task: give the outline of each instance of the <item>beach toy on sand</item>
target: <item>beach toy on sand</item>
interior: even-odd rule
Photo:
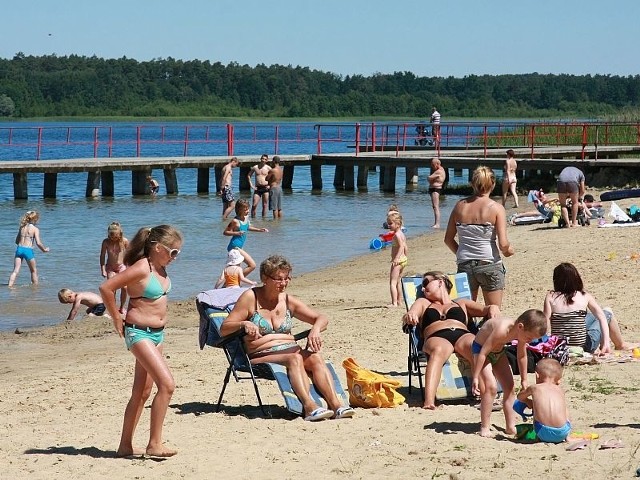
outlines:
[[[594,440],[599,438],[599,434],[595,433],[573,432],[571,432],[568,438],[570,440]]]
[[[526,414],[524,410],[528,408],[527,404],[521,401],[516,399],[513,404],[513,410],[517,413],[522,416],[523,421],[527,421],[527,418],[532,416],[532,414]]]
[[[537,438],[534,428],[533,424],[529,423],[520,424],[516,425],[516,438],[520,440],[531,441],[535,441]]]

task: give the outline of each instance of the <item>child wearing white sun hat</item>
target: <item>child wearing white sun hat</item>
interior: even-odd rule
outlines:
[[[223,270],[215,285],[216,289],[220,288],[239,287],[242,283],[253,286],[257,285],[255,282],[245,277],[241,265],[245,259],[238,249],[233,249],[228,252],[227,261]]]

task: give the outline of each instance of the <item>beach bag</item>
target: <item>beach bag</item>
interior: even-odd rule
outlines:
[[[396,391],[401,385],[400,382],[361,367],[353,358],[348,358],[343,361],[343,366],[346,371],[347,382],[349,393],[349,402],[351,406],[370,408],[388,408],[397,406],[405,401],[405,397]]]

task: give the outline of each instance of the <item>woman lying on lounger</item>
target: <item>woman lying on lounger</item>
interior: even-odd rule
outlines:
[[[409,310],[403,317],[403,324],[417,326],[419,333],[424,340],[423,350],[428,356],[425,378],[425,398],[423,408],[428,409],[435,409],[435,397],[444,364],[452,353],[457,353],[472,364],[472,353],[471,346],[475,336],[469,330],[469,323],[474,316],[492,318],[500,315],[500,309],[495,305],[486,306],[471,300],[465,299],[451,300],[450,295],[453,284],[446,274],[436,271],[424,273],[422,285],[423,298],[417,298]],[[493,383],[492,372],[485,369],[482,375],[489,375],[489,384]]]
[[[356,413],[350,406],[342,406],[334,388],[333,379],[320,352],[323,342],[320,334],[328,325],[327,317],[313,310],[298,299],[285,293],[290,280],[292,266],[286,258],[274,254],[260,264],[260,275],[263,285],[246,291],[239,298],[235,306],[221,326],[221,335],[232,334],[242,328],[247,332],[244,340],[252,364],[270,362],[285,366],[293,389],[303,405],[305,420],[314,421],[330,418],[350,418]],[[307,340],[307,346],[304,350],[296,343],[291,332],[293,317],[312,325]],[[326,401],[330,410],[318,406],[309,394],[310,386],[309,374],[313,379],[315,387]]]

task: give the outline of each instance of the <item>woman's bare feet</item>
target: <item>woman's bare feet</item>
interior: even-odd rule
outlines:
[[[397,308],[398,306],[398,304],[392,304],[394,303],[390,304],[389,304],[384,307],[386,308]]]
[[[138,448],[119,448],[116,453],[116,456],[121,458],[132,457],[137,457],[142,456],[146,453],[144,449]]]
[[[489,428],[481,428],[479,434],[480,436],[488,438],[493,438],[493,436],[494,436]]]
[[[175,456],[179,451],[172,449],[170,449],[161,444],[157,446],[147,446],[146,455],[154,457],[160,457],[165,458]]]

